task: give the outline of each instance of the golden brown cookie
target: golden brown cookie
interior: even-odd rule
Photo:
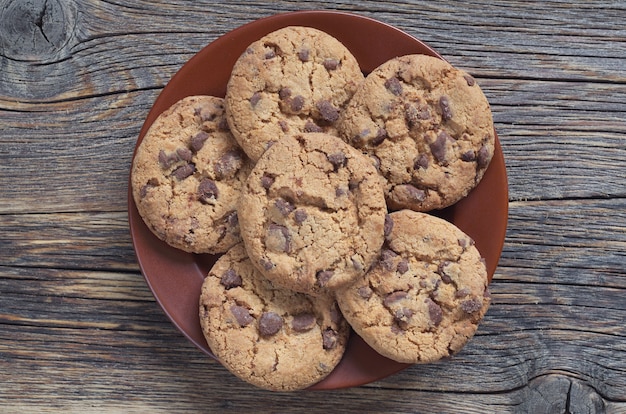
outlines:
[[[391,209],[409,208],[418,211],[446,208],[464,197],[481,179],[493,155],[495,138],[492,116],[489,104],[477,83],[471,76],[442,60],[427,55],[407,55],[387,61],[368,75],[342,114],[338,123],[339,133],[347,142],[378,159],[380,173],[385,179],[387,203]]]
[[[396,361],[407,363],[419,363],[432,362],[458,352],[474,334],[490,303],[487,274],[484,262],[470,238],[452,224],[434,216],[410,210],[401,210],[388,215],[385,224],[386,241],[378,262],[363,279],[337,293],[336,297],[344,316],[359,335],[374,349],[381,354]]]
[[[287,134],[302,132],[335,132],[335,124],[341,111],[350,99],[363,78],[359,65],[348,49],[332,36],[314,28],[293,26],[280,29],[251,44],[234,65],[225,96],[229,124],[236,139],[250,158],[256,161],[267,148]]]
[[[203,332],[212,351],[225,367],[240,378],[252,384],[269,390],[288,391],[306,388],[326,377],[339,362],[345,350],[349,333],[349,326],[342,317],[334,300],[329,297],[314,297],[276,288],[265,278],[252,265],[242,244],[238,244],[221,257],[215,264],[204,281],[200,301],[200,319]]]
[[[241,241],[236,208],[241,189],[252,167],[251,162],[229,132],[224,113],[223,99],[210,96],[192,96],[180,100],[159,116],[148,130],[136,152],[131,171],[131,181],[133,196],[139,213],[148,227],[155,235],[169,244],[184,251],[198,253],[220,253]]]
[[[300,292],[315,294],[336,289],[362,277],[376,257],[383,242],[383,230],[386,208],[381,183],[376,169],[368,158],[335,136],[319,133],[305,133],[286,137],[271,147],[259,160],[248,178],[238,210],[243,239],[251,259],[263,274],[277,285]]]

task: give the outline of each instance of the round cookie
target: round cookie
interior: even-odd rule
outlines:
[[[278,286],[310,294],[326,293],[352,282],[363,275],[377,256],[384,239],[383,231],[386,209],[382,188],[376,169],[368,158],[337,137],[321,133],[305,133],[286,137],[269,148],[259,160],[248,178],[238,209],[243,241],[254,264],[268,278]]]
[[[470,238],[452,224],[442,219],[409,209],[388,214],[385,225],[386,242],[378,261],[363,279],[337,293],[336,297],[344,316],[355,330],[371,347],[384,356],[403,363],[421,363],[432,362],[458,352],[474,334],[490,303],[487,273],[484,262]]]
[[[380,171],[385,180],[387,203],[391,209],[409,208],[418,211],[427,211],[450,206],[468,194],[480,181],[494,153],[495,134],[490,106],[479,86],[471,76],[440,59],[425,55],[406,55],[387,61],[369,74],[343,112],[338,123],[339,134],[348,142],[377,159]]]
[[[352,96],[364,77],[356,60],[345,46],[333,37],[317,29],[306,27],[293,26],[277,30],[252,43],[236,62],[227,85],[226,100],[228,122],[236,139],[250,158],[256,161],[267,148],[287,134],[302,132],[316,132],[335,133],[335,125],[340,113]]]
[[[334,300],[329,297],[315,297],[276,288],[256,270],[248,258],[244,246],[238,243],[217,261],[203,282],[200,300],[200,320],[203,332],[212,351],[225,367],[240,378],[252,384],[270,390],[287,391],[305,388],[321,380],[329,374],[339,362],[345,350],[349,334],[349,326],[341,315]]]
[[[179,249],[195,253],[222,253],[241,240],[236,207],[240,192],[252,167],[251,162],[229,132],[224,113],[223,99],[210,96],[190,96],[177,102],[159,116],[149,128],[137,150],[131,170],[132,193],[139,213],[148,227],[158,238]]]

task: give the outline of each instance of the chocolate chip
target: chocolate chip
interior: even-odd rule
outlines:
[[[347,163],[347,159],[345,154],[342,152],[336,152],[338,153],[328,154],[327,157],[328,161],[333,165],[335,173],[340,167],[345,167]]]
[[[372,296],[373,292],[371,288],[367,286],[363,286],[358,289],[357,292],[361,298],[362,297],[364,299],[368,299]]]
[[[172,172],[172,176],[181,181],[190,176],[195,172],[195,165],[191,163],[189,163],[178,167]]]
[[[461,309],[465,312],[469,314],[476,312],[482,308],[482,302],[476,298],[472,298],[461,302]]]
[[[337,345],[338,340],[337,336],[337,332],[330,328],[327,328],[327,329],[323,331],[322,336],[323,347],[325,350],[329,350],[334,349]]]
[[[223,154],[214,165],[214,171],[218,179],[225,179],[232,178],[239,170],[243,164],[243,160],[242,156],[239,151],[231,150]]]
[[[397,309],[394,313],[394,319],[398,325],[401,329],[406,329],[408,326],[408,320],[414,315],[414,311],[413,310],[409,308],[404,307],[400,309]]]
[[[316,106],[323,120],[332,123],[338,120],[339,116],[339,110],[332,105],[332,103],[326,100],[316,102]]]
[[[273,269],[274,268],[274,264],[270,260],[266,258],[262,258],[260,261],[260,264],[263,269],[267,271],[269,271]]]
[[[262,96],[261,92],[256,92],[251,96],[250,101],[250,103],[252,107],[256,107],[256,106],[260,100],[261,100]]]
[[[409,269],[407,260],[403,259],[403,260],[399,262],[396,269],[398,273],[402,274],[406,273]]]
[[[264,174],[261,178],[261,186],[267,190],[271,187],[275,180],[275,178],[271,176]]]
[[[303,62],[305,62],[309,61],[310,55],[310,50],[307,48],[301,48],[298,52],[297,54],[299,59]]]
[[[364,144],[365,140],[370,133],[370,130],[366,128],[367,129],[364,129],[358,134],[353,137],[351,141],[352,145],[356,147],[360,147]]]
[[[279,90],[279,98],[282,100],[289,98],[291,95],[291,89],[287,87],[284,87]]]
[[[304,131],[307,132],[323,132],[323,128],[322,128],[311,121],[309,121],[311,120],[307,121],[304,127]]]
[[[316,273],[316,277],[318,285],[322,287],[324,287],[330,280],[333,276],[334,272],[330,270],[321,270]]]
[[[372,139],[371,144],[375,146],[378,146],[382,144],[388,136],[387,131],[383,128],[379,128],[375,137]]]
[[[470,86],[470,87],[475,85],[475,81],[473,77],[471,75],[467,74],[466,74],[463,76],[466,81],[468,86]]]
[[[202,203],[207,204],[213,204],[219,195],[219,191],[217,186],[215,182],[208,178],[203,178],[198,187],[197,194],[198,192],[198,198]]]
[[[282,119],[278,121],[278,123],[283,133],[284,132],[288,132],[290,128],[289,127],[288,123],[284,120],[282,120]]]
[[[334,58],[328,58],[324,60],[323,65],[328,71],[335,70],[337,69],[340,63],[340,61],[338,59]]]
[[[308,215],[306,211],[304,210],[299,209],[295,211],[294,215],[294,219],[296,223],[301,224],[307,219]]]
[[[205,132],[199,132],[198,134],[194,135],[191,139],[190,145],[193,152],[197,152],[200,151],[203,146],[205,142],[209,137],[209,134]]]
[[[403,87],[401,83],[398,78],[394,77],[393,78],[387,79],[384,84],[385,88],[391,92],[392,94],[397,96],[401,95],[403,91]]]
[[[437,272],[440,276],[442,281],[447,284],[452,283],[452,280],[450,276],[446,273],[445,268],[451,263],[448,261],[443,261],[438,264]]]
[[[396,253],[389,249],[383,249],[381,253],[380,260],[380,262],[384,269],[388,270],[390,271],[394,269],[394,261],[397,256],[398,256]]]
[[[146,197],[148,191],[152,188],[156,187],[160,184],[159,183],[157,178],[152,178],[148,180],[148,181],[140,190],[140,197],[142,198]]]
[[[230,307],[230,311],[235,318],[238,323],[242,328],[250,324],[254,319],[250,314],[248,309],[242,306],[237,305],[233,305]]]
[[[192,153],[188,148],[179,148],[175,151],[179,159],[187,162],[191,162],[193,154]]]
[[[299,95],[297,95],[289,101],[289,106],[291,111],[294,112],[298,112],[302,110],[304,106],[305,100],[303,96]]]
[[[404,107],[405,111],[405,119],[410,129],[418,125],[419,125],[419,121],[427,120],[431,118],[430,111],[429,113],[428,108],[419,106],[416,104],[406,103]]]
[[[259,317],[258,329],[261,336],[266,337],[272,336],[279,332],[283,325],[283,318],[279,315],[273,312],[265,312]]]
[[[443,318],[443,312],[440,306],[431,299],[426,297],[425,302],[428,308],[429,317],[434,325],[437,326],[440,324]]]
[[[275,206],[278,210],[283,216],[288,216],[295,208],[292,204],[285,200],[281,198],[279,198],[274,202]]]
[[[164,150],[160,150],[159,153],[158,158],[159,162],[163,169],[167,169],[180,160],[177,154],[176,153],[166,154]]]
[[[461,154],[461,160],[465,162],[472,162],[476,160],[476,155],[474,151],[473,150],[469,150]]]
[[[264,57],[266,59],[271,59],[275,57],[276,57],[277,54],[276,51],[273,46],[266,46],[266,49]]]
[[[384,222],[384,237],[387,238],[391,233],[393,229],[394,223],[393,219],[388,213],[385,217]]]
[[[409,184],[400,185],[395,188],[402,189],[408,199],[415,202],[423,202],[426,198],[426,191],[419,189],[414,186]]]
[[[301,313],[303,314],[294,315],[292,321],[291,325],[293,330],[297,332],[305,332],[311,330],[316,324],[316,316],[310,313]]]
[[[417,170],[421,168],[422,169],[427,169],[429,165],[429,159],[427,155],[426,154],[422,154],[414,160],[414,169]]]
[[[223,131],[230,131],[230,127],[226,118],[222,117],[224,118],[221,118],[218,124],[218,130]]]
[[[490,154],[488,149],[484,144],[479,150],[477,154],[477,159],[478,167],[481,168],[485,168],[488,164],[490,160]]]
[[[220,284],[224,286],[226,290],[233,288],[242,286],[242,279],[240,275],[233,269],[229,269],[223,273],[220,280]]]
[[[383,305],[387,307],[391,306],[392,304],[401,300],[407,297],[408,293],[404,291],[395,291],[387,295],[383,301]]]
[[[483,297],[486,298],[491,298],[492,296],[488,288],[487,287],[483,293]]]
[[[464,238],[460,238],[459,240],[458,238],[458,245],[463,248],[466,248],[468,244],[468,239]]]
[[[431,151],[437,162],[441,163],[446,160],[447,144],[448,141],[452,140],[452,138],[446,131],[441,131],[437,137],[437,138],[430,146]]]
[[[470,290],[467,288],[461,288],[463,289],[459,289],[455,294],[455,297],[458,298],[463,298],[470,294]]]
[[[289,230],[285,226],[279,225],[275,223],[271,223],[268,228],[266,239],[266,247],[271,250],[280,252],[291,253],[291,236]]]
[[[451,109],[449,100],[447,96],[441,96],[439,100],[439,106],[441,110],[442,118],[445,122],[446,121],[450,120],[453,116],[452,110]]]

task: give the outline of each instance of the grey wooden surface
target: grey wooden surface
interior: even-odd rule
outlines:
[[[589,2],[577,1],[422,1],[244,2],[190,1],[0,0],[0,412],[255,412],[568,413],[626,413],[626,41],[626,3],[622,1]],[[128,229],[126,187],[131,156],[140,127],[155,98],[177,70],[206,44],[242,24],[277,13],[305,9],[339,10],[357,13],[391,24],[426,42],[452,63],[474,74],[491,103],[507,166],[510,197],[509,226],[502,256],[492,284],[493,304],[473,341],[451,361],[412,367],[383,380],[353,389],[280,394],[260,390],[241,382],[195,348],[171,325],[152,297],[137,267]]]

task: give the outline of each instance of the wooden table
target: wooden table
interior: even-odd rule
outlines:
[[[438,1],[233,2],[168,0],[156,2],[76,0],[0,0],[0,412],[235,412],[433,412],[626,413],[626,397],[626,13],[625,1],[588,2]],[[388,378],[353,389],[278,394],[257,389],[234,378],[220,364],[202,354],[173,327],[151,295],[136,262],[127,222],[127,181],[133,148],[147,111],[172,75],[207,43],[244,23],[280,12],[307,8],[353,12],[389,23],[428,43],[452,63],[474,74],[491,102],[507,165],[510,196],[510,215],[505,247],[492,285],[493,303],[476,336],[459,355],[442,363],[414,366]]]

